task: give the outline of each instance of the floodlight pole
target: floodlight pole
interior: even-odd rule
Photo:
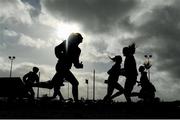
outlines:
[[[11,61],[10,74],[10,79],[12,75],[12,67],[13,61],[15,58],[15,56],[9,56],[9,58]]]
[[[93,100],[95,100],[95,70],[93,70]]]
[[[89,86],[88,79],[85,79],[85,83],[87,84],[87,101],[89,98]]]

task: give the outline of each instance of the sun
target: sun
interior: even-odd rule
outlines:
[[[80,32],[80,27],[76,24],[71,24],[63,23],[59,23],[56,28],[56,34],[58,38],[63,39],[67,39],[70,34],[73,33]]]

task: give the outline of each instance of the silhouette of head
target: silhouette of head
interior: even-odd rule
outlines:
[[[133,43],[127,47],[124,47],[123,50],[123,55],[126,56],[135,54],[136,46],[136,45],[137,44]]]
[[[145,68],[145,67],[141,65],[139,68],[139,72],[144,72]]]
[[[119,55],[116,56],[112,58],[110,56],[109,58],[115,62],[120,63],[122,62],[122,57]]]
[[[128,46],[129,50],[129,53],[133,55],[134,53],[135,55],[136,45],[137,44],[133,43],[132,44]]]
[[[38,67],[33,67],[33,72],[36,73],[40,70],[39,69]]]
[[[82,42],[83,38],[81,34],[79,33],[71,33],[68,38],[68,42],[71,44],[78,45]]]
[[[123,54],[124,56],[128,56],[129,54],[129,48],[128,47],[124,47],[123,50]]]

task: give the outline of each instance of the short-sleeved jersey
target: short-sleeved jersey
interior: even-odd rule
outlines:
[[[31,71],[31,72],[28,73],[24,75],[23,80],[26,84],[32,84],[36,82],[39,82],[39,78],[37,74]]]
[[[62,43],[55,47],[55,54],[58,59],[58,63],[59,62],[61,67],[65,67],[69,69],[70,69],[72,65],[73,63],[75,67],[78,63],[79,65],[79,58],[81,51],[81,50],[78,46],[72,45],[68,45],[68,43],[66,43],[66,40],[62,42]]]
[[[107,72],[109,75],[108,79],[108,83],[115,82],[117,82],[121,71],[121,67],[120,64],[114,64],[111,69]]]
[[[135,59],[133,55],[126,57],[125,60],[124,64],[125,76],[128,77],[136,77],[138,74],[137,70],[136,63]]]

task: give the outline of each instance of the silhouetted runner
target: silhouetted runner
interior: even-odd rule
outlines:
[[[123,50],[123,54],[125,57],[124,65],[124,69],[125,73],[124,74],[126,78],[124,89],[125,95],[127,102],[131,102],[131,97],[130,99],[131,93],[132,91],[134,86],[136,83],[138,74],[136,65],[136,61],[133,55],[135,54],[135,50],[136,48],[135,43],[132,44],[127,47],[124,47]]]
[[[121,73],[121,69],[122,57],[120,56],[116,56],[112,58],[109,58],[114,61],[112,62],[116,62],[115,63],[109,71],[107,72],[109,75],[107,82],[108,86],[107,90],[107,94],[104,98],[103,100],[105,101],[109,101],[115,97],[117,96],[115,96],[111,97],[111,96],[113,93],[114,89],[115,89],[119,90],[118,95],[118,96],[123,93],[123,88],[118,82],[119,77]]]
[[[140,85],[142,87],[139,93],[137,93],[133,92],[132,95],[133,96],[138,96],[138,97],[143,99],[144,102],[152,102],[154,100],[155,96],[155,94],[156,90],[154,86],[149,80],[147,76],[147,71],[146,73],[145,68],[144,66],[140,66],[139,68],[139,72],[141,72],[140,82],[138,82],[139,84],[137,85]]]
[[[61,98],[60,87],[60,85],[62,85],[64,81],[65,80],[66,80],[72,84],[72,93],[75,101],[78,101],[78,85],[79,83],[75,77],[70,70],[72,66],[73,63],[76,69],[77,68],[83,68],[83,64],[79,62],[79,58],[81,51],[81,49],[77,46],[81,43],[82,43],[83,38],[80,33],[72,33],[68,38],[68,40],[64,40],[62,43],[55,47],[55,54],[58,59],[58,61],[56,65],[56,73],[53,78],[52,81],[54,85],[54,92],[53,97],[56,97],[58,94]]]
[[[30,94],[32,99],[34,99],[35,95],[33,88],[33,86],[35,83],[39,83],[39,76],[37,74],[39,70],[39,68],[35,67],[33,67],[33,70],[23,76],[23,81],[25,84],[26,89],[27,89]]]

